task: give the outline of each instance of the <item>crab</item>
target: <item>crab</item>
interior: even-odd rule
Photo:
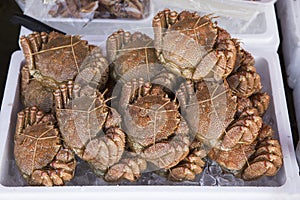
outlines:
[[[28,107],[18,113],[17,119],[16,130],[14,140],[14,154],[17,166],[18,166],[23,176],[28,182],[31,185],[46,185],[44,186],[62,185],[73,178],[76,165],[76,161],[74,157],[74,153],[69,149],[63,146],[59,131],[57,127],[53,115],[47,114],[47,115],[36,107]]]
[[[263,176],[274,176],[282,166],[282,154],[281,147],[278,140],[272,139],[274,131],[269,125],[263,124],[256,139],[251,143],[241,143],[235,146],[228,151],[214,148],[208,153],[209,157],[217,162],[224,170],[232,173],[239,177],[243,178],[245,180],[252,180],[257,179]]]
[[[212,82],[202,81],[195,83],[188,81],[185,83],[181,84],[180,88],[177,91],[177,97],[180,104],[181,112],[183,116],[187,121],[191,129],[195,134],[197,139],[201,141],[208,146],[213,147],[218,145],[223,135],[225,130],[228,126],[234,119],[235,111],[236,113],[237,98],[231,92],[226,82]]]
[[[221,142],[220,147],[221,149],[226,151],[230,151],[237,145],[241,143],[250,145],[251,144],[256,140],[258,136],[263,123],[262,118],[258,116],[253,115],[251,116],[247,116],[234,121],[226,130]]]
[[[89,163],[97,175],[103,175],[109,167],[116,163],[121,159],[125,146],[125,134],[120,127],[121,117],[116,110],[107,106],[106,103],[109,99],[105,100],[104,93],[102,94],[95,89],[93,93],[84,91],[85,90],[71,80],[66,84],[62,84],[59,88],[54,91],[55,107],[55,111],[59,126],[64,142],[71,149],[82,159]]]
[[[22,67],[21,72],[21,100],[23,104],[27,107],[37,106],[38,107],[42,110],[46,112],[48,112],[52,110],[53,106],[53,97],[51,89],[50,89],[46,87],[39,81],[33,78],[30,78],[29,68],[26,65]]]
[[[153,44],[153,40],[146,35],[139,32],[136,32],[132,34],[129,32],[124,32],[123,30],[119,30],[108,37],[107,42],[107,58],[113,69],[111,75],[116,80],[120,80],[125,83],[135,78],[144,78],[144,80],[151,81],[151,79],[157,75],[162,71],[163,67],[159,62],[156,56],[155,51]]]
[[[158,58],[168,69],[174,73],[195,81],[199,81],[203,79],[209,79],[220,80],[227,77],[234,69],[236,58],[236,45],[234,41],[226,31],[220,28],[214,23],[209,15],[201,16],[195,13],[184,11],[179,14],[175,11],[171,11],[167,9],[158,13],[154,18],[152,24],[154,28],[154,44]]]
[[[240,43],[238,40],[234,40],[236,48],[237,51],[235,64],[234,69],[233,71],[237,71],[240,67],[250,66],[254,66],[255,62],[255,60],[251,54],[247,51],[245,49],[241,48]]]
[[[107,60],[103,55],[101,50],[99,47],[95,47],[87,56],[83,61],[80,68],[78,73],[75,78],[74,82],[82,86],[88,86],[92,88],[95,88],[101,91],[102,91],[107,88],[106,87],[109,77],[109,64]]]
[[[80,18],[84,18],[88,16],[94,17],[93,16],[99,6],[98,1],[94,0],[62,0],[56,0],[54,6],[49,10],[48,14],[52,16],[53,17],[59,17],[57,16],[63,17]]]
[[[267,109],[268,109],[270,102],[270,96],[265,92],[263,93],[257,93],[251,96],[251,100],[253,103],[253,107],[257,110],[259,115],[262,116],[263,116]]]
[[[255,149],[256,143],[252,143],[247,145],[245,144],[236,145],[235,147],[230,149],[230,151],[226,151],[215,148],[212,149],[208,154],[209,158],[216,161],[224,170],[233,174],[237,176],[242,173],[242,172],[244,168],[251,156],[255,153]]]
[[[58,87],[60,83],[72,79],[77,75],[80,70],[80,66],[84,60],[92,50],[95,47],[87,44],[87,41],[81,40],[79,36],[64,35],[56,32],[52,32],[48,34],[44,32],[39,33],[35,32],[26,36],[21,36],[20,41],[26,61],[26,65],[27,65],[29,69],[30,75],[47,87],[54,89]]]
[[[112,17],[116,18],[127,18],[140,19],[144,18],[147,14],[149,7],[150,1],[148,0],[112,0],[114,1],[108,0],[98,0],[100,4],[100,7],[103,6],[108,10]]]
[[[189,151],[190,138],[188,125],[181,116],[178,110],[178,106],[175,100],[171,100],[163,90],[163,87],[159,85],[153,85],[149,82],[145,82],[141,77],[139,80],[134,79],[125,84],[120,97],[120,109],[123,119],[124,128],[127,134],[128,142],[131,150],[139,155],[147,161],[152,163],[159,169],[168,169],[176,165],[188,155]]]
[[[260,92],[262,88],[259,74],[255,72],[247,71],[240,71],[230,75],[227,79],[228,83],[234,94],[235,94],[239,97],[248,97],[256,93]]]
[[[89,85],[101,89],[103,89],[108,79],[109,72],[108,63],[102,54],[100,48],[88,45],[86,41],[80,40],[79,36],[66,36],[60,33],[52,32],[49,34],[43,32],[39,33],[35,32],[26,37],[22,36],[20,40],[26,60],[26,63],[22,70],[21,94],[25,107],[36,105],[47,112],[52,110],[53,104],[52,91],[62,83],[76,78],[76,82],[79,84]]]

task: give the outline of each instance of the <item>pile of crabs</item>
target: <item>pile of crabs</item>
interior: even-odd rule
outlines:
[[[145,18],[149,12],[150,0],[56,0],[54,4],[48,13],[53,17],[59,17],[80,18],[84,18],[89,16],[93,18],[121,18],[140,19]]]
[[[14,144],[14,152],[16,163],[25,179],[32,185],[62,185],[74,178],[77,160],[88,163],[94,173],[108,182],[117,182],[123,179],[134,181],[140,178],[142,173],[151,170],[173,181],[194,180],[203,170],[208,160],[213,160],[221,166],[224,173],[230,173],[245,180],[257,179],[263,176],[275,176],[283,164],[281,148],[278,140],[274,139],[272,127],[263,122],[262,118],[268,107],[271,96],[263,92],[260,77],[254,66],[254,58],[248,52],[241,48],[238,40],[231,38],[230,34],[215,24],[210,16],[202,16],[186,11],[179,13],[167,9],[158,13],[153,20],[154,40],[140,32],[131,33],[120,30],[109,36],[106,42],[106,58],[102,53],[100,48],[89,44],[78,36],[63,35],[58,33],[35,33],[19,38],[27,62],[21,69],[21,96],[25,109],[18,112]]]

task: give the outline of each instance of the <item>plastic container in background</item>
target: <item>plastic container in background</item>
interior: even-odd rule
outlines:
[[[297,80],[293,87],[293,96],[295,112],[296,116],[296,120],[298,129],[299,131],[300,123],[300,80],[298,77],[298,82]],[[300,140],[299,141],[297,145],[296,151],[298,164],[300,170]],[[298,132],[299,136],[299,139],[300,137],[300,132]],[[299,57],[300,55],[300,54],[298,55]],[[299,68],[300,66],[300,65],[298,66]]]
[[[23,12],[26,6],[26,0],[15,0],[18,5]]]
[[[300,128],[300,11],[300,0],[278,0],[277,5],[278,15],[280,20],[282,35],[282,47],[287,76],[288,84],[293,90],[294,105],[295,109],[297,124]],[[298,144],[297,151],[299,165],[300,167],[300,141]],[[300,135],[300,131],[298,134]]]
[[[288,83],[291,88],[295,88],[300,75],[300,11],[300,0],[279,0],[276,5],[278,12],[278,16],[280,20],[282,35],[282,43],[284,59],[288,78]]]
[[[153,32],[151,28],[153,16],[160,11],[166,8],[178,11],[186,10],[199,12],[201,15],[212,13],[219,25],[227,30],[235,37],[239,39],[245,44],[260,45],[264,48],[273,49],[271,50],[277,51],[279,44],[279,39],[275,13],[274,6],[274,0],[256,1],[232,0],[225,0],[227,1],[218,0],[151,0],[150,5],[150,14],[145,18],[140,20],[126,19],[85,19],[63,18],[53,18],[48,13],[47,7],[43,6],[42,1],[28,0],[26,5],[25,14],[26,14],[42,21],[47,24],[70,34],[88,35],[95,38],[98,35],[102,35],[107,36],[119,29],[130,30],[136,30],[149,28],[147,34],[152,36]]]
[[[1,200],[6,199],[15,199],[19,198],[24,199],[56,199],[62,198],[75,200],[80,199],[119,199],[123,198],[128,199],[180,199],[199,199],[199,197],[206,199],[221,199],[261,199],[265,200],[270,199],[295,199],[299,198],[297,192],[299,192],[298,187],[300,182],[293,144],[289,124],[288,114],[286,105],[283,85],[278,56],[276,53],[264,51],[264,52],[255,51],[252,52],[255,57],[257,70],[262,79],[263,90],[269,93],[271,97],[271,101],[270,106],[264,118],[265,122],[271,125],[275,131],[275,135],[282,145],[283,157],[284,162],[282,168],[275,177],[262,178],[260,182],[249,182],[245,184],[248,186],[201,186],[193,184],[181,185],[161,185],[157,186],[149,185],[137,186],[133,185],[123,186],[112,185],[104,186],[102,182],[97,179],[90,185],[77,183],[76,186],[50,187],[38,187],[24,186],[24,182],[18,179],[20,175],[14,163],[13,154],[13,141],[15,126],[17,112],[22,109],[19,97],[19,83],[20,67],[24,58],[22,52],[18,51],[12,55],[1,111],[0,120],[0,126],[2,131],[0,143],[0,186]]]

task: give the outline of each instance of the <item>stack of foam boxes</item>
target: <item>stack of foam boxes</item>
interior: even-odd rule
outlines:
[[[23,187],[17,184],[10,184],[13,178],[10,165],[13,159],[12,148],[15,118],[20,105],[19,98],[19,68],[24,58],[22,52],[16,52],[12,56],[1,112],[0,125],[2,132],[0,142],[0,187],[1,199],[11,199],[15,197],[25,199],[52,199],[56,198],[81,199],[170,199],[221,199],[263,199],[299,199],[299,188],[300,182],[290,126],[279,59],[277,53],[279,45],[279,38],[274,5],[274,1],[247,2],[240,0],[223,1],[219,0],[151,0],[149,16],[142,20],[137,21],[131,20],[96,19],[88,23],[81,19],[71,19],[39,18],[45,23],[70,34],[80,34],[91,43],[97,44],[104,48],[106,36],[121,28],[127,31],[140,31],[153,36],[151,25],[152,19],[157,12],[166,8],[179,11],[186,10],[196,11],[202,14],[214,13],[219,26],[223,27],[230,32],[232,36],[240,40],[243,48],[252,53],[255,58],[257,71],[261,76],[264,91],[268,92],[271,97],[270,106],[265,120],[271,125],[282,146],[284,165],[275,177],[267,178],[258,184],[243,186],[232,186],[220,187],[191,185],[187,184],[178,186],[164,185],[159,186],[147,185],[142,186],[130,185],[126,186],[108,185],[95,185],[91,186],[81,185],[48,188],[44,187]],[[22,27],[20,35],[28,35],[30,31]],[[28,8],[25,13],[37,18]]]
[[[289,86],[293,89],[294,104],[297,122],[298,130],[300,126],[300,0],[280,0],[277,4],[277,8],[281,24],[283,54],[285,63],[288,82]],[[296,154],[299,166],[300,166],[300,139],[297,146]],[[298,134],[300,135],[300,131]]]

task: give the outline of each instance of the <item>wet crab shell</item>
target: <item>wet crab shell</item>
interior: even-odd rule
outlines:
[[[100,47],[95,47],[90,52],[81,64],[79,71],[75,78],[74,82],[77,84],[81,85],[81,87],[88,85],[93,88],[102,91],[105,89],[109,78],[109,65],[107,59],[103,56],[102,51]]]
[[[283,162],[283,157],[281,149],[281,147],[278,140],[268,139],[266,139],[258,145],[258,146],[255,153],[250,161],[249,160],[249,165],[245,168],[242,174],[242,178],[246,180],[253,180],[263,176],[274,176],[279,171],[282,166]]]
[[[149,6],[150,1],[149,0],[145,0],[142,2],[138,0],[125,0],[123,3],[123,4],[118,3],[111,7],[111,11],[116,17],[127,18],[142,19],[145,14],[146,14],[147,6]]]
[[[139,156],[132,153],[127,153],[119,162],[109,168],[104,177],[105,180],[110,182],[114,182],[118,181],[122,179],[126,179],[133,182],[140,178],[141,174],[147,167],[147,163],[145,159],[139,157]]]
[[[183,118],[181,118],[180,122],[177,129],[173,132],[173,137],[168,138],[168,140],[164,140],[153,144],[148,147],[144,148],[143,152],[141,153],[141,157],[152,163],[160,169],[169,169],[175,166],[186,157],[188,156],[189,152],[190,138],[188,125],[187,124]]]
[[[94,13],[99,6],[97,1],[82,0],[78,1],[63,1],[57,0],[59,1],[55,1],[55,5],[52,6],[49,11],[50,12],[47,13],[53,17],[59,17],[80,18],[93,17]]]

